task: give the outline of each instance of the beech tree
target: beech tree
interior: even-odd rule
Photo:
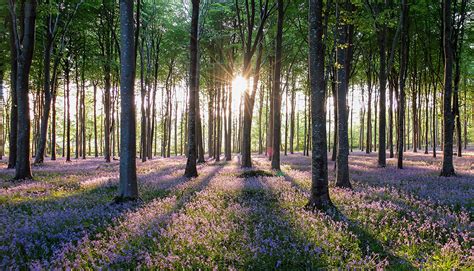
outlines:
[[[197,139],[196,141],[197,133],[196,120],[198,112],[196,108],[196,98],[199,90],[198,61],[198,39],[199,11],[200,0],[192,0],[192,13],[190,37],[190,54],[189,91],[188,114],[188,152],[185,172],[185,176],[190,178],[198,176],[196,165],[197,155]]]
[[[138,195],[136,168],[136,127],[134,91],[135,71],[135,67],[136,57],[135,53],[134,26],[133,10],[134,4],[134,0],[120,0],[120,25],[121,33],[120,37],[121,47],[121,52],[120,56],[121,64],[121,83],[120,87],[121,97],[121,131],[120,176],[119,197],[121,200],[136,199]]]
[[[22,1],[21,5],[18,12],[17,2],[13,0],[8,0],[9,8],[12,21],[12,34],[14,39],[16,58],[16,71],[15,86],[17,98],[17,113],[18,121],[16,125],[18,130],[16,162],[15,165],[15,180],[28,179],[32,178],[30,163],[30,123],[29,100],[28,94],[29,92],[29,78],[35,43],[35,33],[37,6],[37,0],[28,0]],[[17,11],[20,15],[18,19]]]
[[[326,93],[324,79],[324,48],[322,36],[323,33],[322,14],[323,7],[322,0],[309,0],[309,7],[309,69],[311,96],[312,142],[312,180],[310,198],[307,207],[314,210],[316,208],[323,209],[332,205],[329,195],[328,182],[327,153],[326,114]]]

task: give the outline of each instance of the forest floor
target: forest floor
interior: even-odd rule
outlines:
[[[255,269],[262,270],[285,269],[351,268],[426,269],[474,269],[473,217],[474,213],[474,150],[470,150],[461,158],[454,158],[458,177],[445,178],[439,177],[441,155],[436,159],[421,153],[406,152],[405,169],[396,170],[396,159],[388,159],[388,168],[377,168],[376,163],[377,155],[355,152],[350,155],[351,180],[355,189],[347,190],[333,187],[334,163],[330,162],[331,197],[337,209],[310,212],[303,209],[308,197],[311,179],[311,159],[300,154],[282,156],[282,172],[271,172],[269,161],[264,156],[254,155],[254,171],[239,169],[237,157],[231,162],[208,162],[198,166],[199,178],[188,180],[182,177],[185,161],[184,157],[158,158],[138,165],[140,201],[132,203],[112,204],[118,185],[118,161],[107,164],[101,159],[74,160],[69,164],[63,160],[48,161],[42,166],[33,168],[35,181],[9,182],[14,172],[7,169],[3,159],[0,174],[0,268],[60,269],[119,269],[132,268],[185,269]]]

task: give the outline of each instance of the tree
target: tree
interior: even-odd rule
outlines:
[[[44,39],[43,64],[43,84],[44,98],[43,111],[41,117],[41,121],[40,136],[37,151],[36,151],[34,164],[40,164],[44,162],[44,158],[46,145],[48,124],[49,118],[49,113],[51,109],[51,102],[55,95],[56,82],[57,78],[57,69],[61,53],[64,47],[64,39],[71,21],[74,15],[84,0],[78,2],[73,12],[69,14],[63,27],[63,32],[61,38],[61,43],[53,67],[53,75],[51,78],[51,62],[52,54],[57,38],[59,22],[62,14],[67,12],[64,10],[59,11],[65,3],[61,2],[58,3],[58,10],[55,16],[53,14],[51,1],[47,0],[45,4],[47,9],[47,14],[45,19],[44,32],[45,30]]]
[[[7,168],[11,169],[15,168],[17,155],[17,147],[18,129],[17,125],[18,121],[18,110],[16,85],[17,71],[17,61],[16,40],[13,34],[13,26],[15,22],[11,20],[13,15],[9,14],[10,40],[10,70],[11,98],[11,102],[10,109],[11,107],[10,118],[10,122],[9,145],[9,157],[8,164]]]
[[[401,32],[400,55],[400,62],[399,85],[398,110],[398,142],[397,151],[398,149],[397,165],[399,169],[403,169],[403,162],[405,121],[405,81],[407,76],[408,56],[408,51],[409,47],[408,40],[408,20],[409,6],[406,0],[402,0],[401,7],[401,14],[400,18]]]
[[[135,199],[138,197],[137,179],[136,170],[136,128],[135,109],[134,90],[135,68],[135,52],[134,35],[133,0],[120,0],[120,26],[121,32],[120,36],[121,48],[120,61],[121,59],[121,68],[120,72],[121,78],[120,90],[121,98],[121,123],[120,127],[121,131],[120,166],[120,177],[119,196],[122,200]]]
[[[245,1],[245,7],[247,18],[247,24],[244,32],[244,24],[241,18],[241,13],[239,5],[239,0],[235,0],[236,8],[237,12],[238,28],[243,50],[243,76],[246,80],[250,80],[251,66],[251,61],[256,51],[258,46],[262,41],[265,23],[272,10],[268,5],[268,0],[267,0],[261,5],[260,16],[260,21],[258,25],[255,24],[256,8],[255,0]],[[251,94],[249,89],[246,89],[243,96],[244,107],[243,112],[244,116],[242,134],[242,167],[252,167],[251,154],[251,130],[253,109],[256,93],[256,89],[253,89]],[[255,35],[252,34],[255,30]]]
[[[339,14],[341,8],[346,12],[350,12],[350,4],[347,0],[344,5],[345,7],[337,7],[338,26],[337,29],[338,36],[337,59],[337,110],[338,122],[337,126],[338,132],[336,167],[336,186],[350,188],[348,157],[349,153],[348,132],[347,94],[348,90],[348,66],[351,60],[351,57],[349,51],[351,35],[353,34],[353,25],[348,22],[342,22],[342,16],[349,14]]]
[[[190,43],[190,68],[189,85],[188,118],[188,153],[186,166],[184,175],[189,178],[198,176],[196,165],[197,154],[196,127],[196,113],[196,97],[199,90],[198,85],[199,81],[198,72],[198,35],[199,13],[200,0],[192,0],[192,13]]]
[[[14,180],[28,179],[32,178],[30,163],[30,124],[29,99],[28,95],[29,89],[29,78],[35,43],[35,31],[37,7],[37,0],[27,0],[22,3],[20,21],[18,22],[16,11],[16,4],[14,0],[8,0],[13,29],[12,34],[14,37],[17,65],[16,85],[18,118],[17,127],[18,127],[17,150],[17,155]],[[19,27],[19,22],[22,27]]]
[[[312,181],[310,197],[307,207],[314,210],[315,208],[322,209],[333,206],[329,196],[328,181],[327,156],[326,113],[326,94],[324,78],[324,50],[322,37],[323,33],[322,16],[322,0],[310,0],[309,3],[309,63],[309,69],[311,96],[312,140]]]
[[[273,148],[272,146],[273,151],[272,158],[271,167],[276,170],[280,170],[280,155],[281,133],[281,90],[280,92],[281,84],[281,73],[282,51],[283,22],[284,20],[284,7],[283,0],[278,0],[277,5],[278,12],[277,33],[276,39],[275,62],[274,78],[273,99],[274,106],[273,115]]]

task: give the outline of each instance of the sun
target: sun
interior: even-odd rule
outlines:
[[[234,78],[232,82],[232,86],[233,92],[240,93],[238,94],[243,94],[245,91],[247,87],[248,81],[243,77],[239,75]]]

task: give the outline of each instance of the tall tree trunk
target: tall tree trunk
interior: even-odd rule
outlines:
[[[444,88],[443,103],[444,135],[443,157],[442,170],[440,175],[447,177],[455,175],[453,160],[453,139],[454,117],[451,104],[452,104],[452,90],[453,60],[452,29],[451,0],[444,0],[443,5],[443,22],[444,26],[443,31],[443,43],[445,63],[444,72]]]
[[[93,82],[93,96],[94,94],[93,101],[93,111],[94,121],[93,119],[94,127],[94,143],[95,157],[98,157],[98,151],[97,132],[97,82]]]
[[[342,66],[337,69],[337,113],[338,119],[337,123],[338,133],[337,149],[336,168],[336,186],[350,188],[348,157],[349,153],[348,138],[347,97],[347,77],[348,75],[346,66],[349,65],[350,60],[347,47],[350,46],[349,41],[350,29],[348,24],[339,22],[338,29],[338,45],[344,47],[343,49],[339,47],[337,49],[337,62]],[[347,6],[349,5],[346,1],[346,11],[348,11]],[[339,14],[335,16],[339,17]]]
[[[46,32],[44,44],[43,63],[43,82],[44,94],[45,98],[44,103],[43,112],[41,112],[41,122],[40,135],[38,147],[35,157],[34,164],[42,164],[44,161],[45,150],[46,144],[49,115],[51,104],[51,80],[50,76],[51,58],[52,49],[53,41],[52,33],[50,32],[48,27],[50,18],[45,19],[47,25],[46,29],[48,29]]]
[[[280,170],[280,155],[281,133],[281,94],[280,90],[281,86],[281,72],[282,50],[283,27],[284,15],[284,7],[283,0],[278,0],[278,10],[277,33],[276,39],[275,62],[274,78],[273,101],[274,105],[273,116],[273,142],[272,146],[273,151],[271,167],[275,170]]]
[[[389,158],[393,158],[394,157],[393,138],[393,123],[394,125],[393,118],[393,85],[390,81],[389,86],[389,133],[388,137],[389,153]]]
[[[332,205],[329,195],[328,182],[327,155],[326,115],[326,93],[324,79],[324,50],[322,38],[323,31],[322,20],[322,0],[310,0],[309,5],[309,45],[310,49],[309,56],[309,64],[310,86],[312,94],[311,105],[312,131],[313,143],[312,154],[312,181],[310,197],[307,207],[314,210],[315,208],[324,209]]]
[[[16,14],[11,14],[13,27],[13,32],[15,39],[17,58],[17,72],[16,83],[18,120],[17,125],[18,129],[17,146],[17,153],[14,180],[28,179],[32,178],[30,163],[30,124],[29,99],[28,95],[29,89],[29,78],[35,43],[35,29],[37,0],[25,1],[22,5],[22,28],[21,39],[18,33],[18,27],[16,18]],[[16,7],[10,6],[11,13],[15,13]],[[9,2],[10,5],[16,5],[12,2]]]
[[[403,161],[405,126],[405,80],[407,75],[408,55],[408,50],[409,46],[408,41],[408,20],[409,6],[406,0],[402,0],[401,21],[400,23],[402,28],[401,31],[400,66],[399,83],[398,116],[398,150],[397,165],[399,169],[403,169]]]
[[[120,0],[120,23],[121,35],[120,33],[121,49],[120,57],[121,63],[120,81],[121,107],[121,127],[120,167],[120,175],[119,196],[120,200],[138,199],[138,191],[136,171],[136,127],[134,93],[135,65],[136,61],[134,35],[133,0]]]
[[[52,97],[52,108],[51,127],[51,160],[56,160],[56,110],[57,84],[57,80],[53,80],[54,86],[54,91]]]
[[[337,112],[338,108],[337,89],[337,85],[336,80],[337,82],[336,75],[337,71],[336,68],[333,68],[333,79],[331,83],[333,98],[334,119],[334,126],[333,143],[331,161],[336,161],[337,154],[337,150],[338,130],[338,116]],[[331,126],[330,123],[329,126]],[[331,143],[328,144],[331,145]]]
[[[378,157],[378,167],[386,167],[386,84],[387,80],[386,61],[386,32],[387,32],[385,23],[381,28],[378,34],[379,52],[379,59],[380,63],[379,74],[379,86],[380,84],[379,93],[379,118]]]
[[[295,117],[296,97],[295,80],[293,77],[293,81],[291,93],[291,98],[290,102],[291,106],[290,119],[290,153],[293,154],[294,152],[295,129]]]
[[[140,151],[141,161],[144,162],[147,160],[147,129],[146,104],[145,106],[146,100],[146,91],[144,75],[144,41],[142,36],[140,50],[140,87],[141,99],[141,122],[140,139],[141,137],[140,146]]]
[[[213,142],[214,138],[214,113],[215,115],[214,108],[214,91],[211,86],[211,89],[209,91],[208,112],[208,154],[210,158],[214,156]]]
[[[196,133],[196,113],[196,98],[199,90],[198,87],[199,80],[197,71],[198,65],[198,31],[199,9],[200,0],[192,0],[192,17],[191,24],[190,47],[190,72],[189,95],[188,120],[189,124],[188,141],[188,156],[185,171],[185,177],[196,177],[198,176],[196,165],[197,154]]]
[[[228,105],[228,110],[227,121],[228,129],[226,137],[226,151],[225,155],[226,157],[226,161],[231,161],[232,159],[232,146],[231,142],[232,130],[232,98],[233,92],[232,85],[230,82],[229,86]]]
[[[11,63],[10,78],[11,92],[10,123],[9,146],[9,153],[8,168],[10,169],[15,168],[17,155],[17,147],[18,129],[17,125],[18,121],[18,112],[17,93],[16,88],[17,80],[16,82],[17,74],[17,57],[16,40],[14,34],[13,36],[14,23],[11,19],[11,14],[9,14],[10,18],[10,40],[11,60],[10,65]]]

